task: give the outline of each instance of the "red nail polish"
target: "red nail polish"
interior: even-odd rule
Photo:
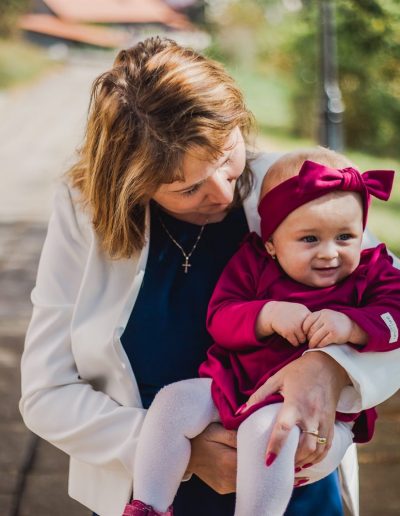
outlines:
[[[301,467],[305,468],[308,468],[314,465],[312,464],[314,463],[308,463],[306,464],[305,464]]]
[[[239,407],[235,413],[235,415],[241,415],[246,409],[247,408],[247,404],[245,403],[243,404]]]
[[[296,467],[295,469],[295,473],[296,473],[300,472],[302,468],[300,467]]]
[[[266,459],[266,466],[268,467],[272,465],[272,464],[275,460],[277,456],[277,454],[271,452],[267,454]]]
[[[306,483],[311,479],[307,478],[302,478],[303,479],[299,479],[297,482],[297,486],[298,486],[302,485]]]

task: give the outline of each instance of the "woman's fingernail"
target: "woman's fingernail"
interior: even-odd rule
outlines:
[[[306,483],[311,479],[308,478],[301,478],[303,479],[299,479],[294,485],[294,487],[298,487]]]
[[[272,464],[275,460],[277,456],[278,455],[272,452],[269,452],[266,457],[266,466],[268,467],[272,465]]]
[[[239,415],[243,413],[246,409],[247,408],[247,404],[245,403],[243,404],[239,407],[235,413],[235,415]]]
[[[301,467],[305,468],[308,468],[314,465],[312,464],[314,463],[308,463],[306,464],[305,464]]]
[[[295,469],[295,473],[296,473],[300,472],[302,468],[300,467],[296,467]]]

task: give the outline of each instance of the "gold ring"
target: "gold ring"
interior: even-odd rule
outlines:
[[[317,437],[317,443],[321,445],[326,445],[327,441],[327,438],[323,437]]]
[[[319,434],[318,430],[301,430],[303,434],[304,433],[309,434],[314,436],[318,438],[319,438]]]

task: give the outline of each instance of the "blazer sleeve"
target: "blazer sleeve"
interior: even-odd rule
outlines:
[[[70,326],[75,304],[88,256],[89,242],[74,206],[68,185],[62,184],[56,194],[54,207],[39,264],[36,285],[32,292],[33,312],[27,333],[21,366],[22,386],[22,397],[20,401],[20,410],[27,427],[40,436],[73,457],[93,465],[112,467],[121,462],[132,476],[135,448],[146,411],[140,408],[125,407],[120,405],[104,393],[94,390],[91,385],[79,377],[71,347]]]
[[[207,329],[217,344],[222,347],[232,350],[240,351],[252,346],[264,346],[263,341],[257,339],[255,332],[255,325],[258,314],[268,299],[257,299],[256,295],[263,262],[262,256],[253,244],[254,239],[259,238],[252,234],[249,239],[245,241],[226,266],[216,286],[210,301],[207,316]]]

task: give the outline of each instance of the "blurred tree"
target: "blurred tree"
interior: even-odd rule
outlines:
[[[344,117],[345,137],[348,146],[383,154],[400,155],[398,131],[400,123],[400,6],[397,0],[336,0],[336,7],[340,84],[346,108]],[[318,13],[314,2],[306,2],[306,8],[299,13],[299,28],[287,44],[287,49],[292,57],[292,70],[297,79],[293,97],[294,127],[295,133],[304,136],[314,136],[316,131],[317,117],[308,115],[316,111],[319,83],[317,60],[318,22]]]
[[[399,133],[400,121],[400,0],[335,0],[337,27],[340,84],[346,109],[344,116],[345,132],[345,141],[349,147],[400,156]],[[291,129],[296,135],[315,138],[317,132],[319,101],[319,0],[215,0],[215,4],[223,4],[224,8],[218,11],[216,38],[218,52],[213,53],[218,57],[222,57],[231,65],[256,69],[267,77],[282,76],[291,93],[292,105],[292,122]]]
[[[29,4],[29,0],[0,0],[0,37],[2,38],[10,36],[14,32],[17,20],[19,15],[26,9]]]

